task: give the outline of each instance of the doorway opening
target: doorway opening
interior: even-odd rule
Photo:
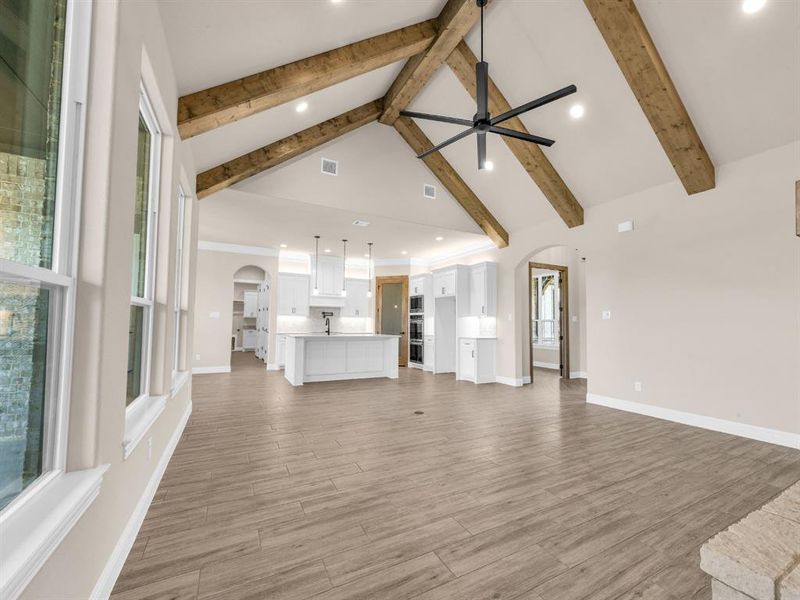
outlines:
[[[262,366],[267,357],[269,312],[269,283],[265,270],[255,266],[245,266],[236,271],[233,278],[232,318],[231,323],[231,368],[249,366]]]
[[[558,372],[561,378],[570,379],[569,352],[569,307],[568,270],[566,266],[535,262],[529,262],[528,273],[529,290],[530,362],[530,371],[533,382],[535,369],[546,369]]]
[[[409,348],[408,344],[407,325],[409,317],[408,304],[408,276],[385,276],[376,278],[376,298],[375,329],[376,333],[381,334],[397,335],[401,336],[399,347],[399,366],[407,367]]]

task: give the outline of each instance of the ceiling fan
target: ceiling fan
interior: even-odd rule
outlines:
[[[489,132],[549,147],[555,144],[554,140],[498,126],[501,123],[576,92],[576,85],[570,85],[494,117],[488,111],[488,63],[483,60],[483,12],[488,0],[475,0],[481,11],[481,60],[476,63],[476,89],[477,111],[472,120],[410,111],[400,111],[401,116],[467,126],[467,129],[417,156],[421,159],[441,149],[474,133],[477,134],[478,168],[482,171],[486,166],[486,133]]]

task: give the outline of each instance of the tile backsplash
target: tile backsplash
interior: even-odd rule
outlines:
[[[334,313],[330,319],[332,332],[345,333],[371,333],[373,329],[373,319],[368,317],[342,317],[340,308],[312,308],[308,317],[300,316],[277,316],[277,334],[296,333],[309,333],[325,331],[325,319],[320,315],[323,310]]]

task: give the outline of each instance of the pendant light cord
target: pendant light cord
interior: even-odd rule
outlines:
[[[481,5],[480,19],[481,23],[481,36],[480,40],[481,46],[481,63],[484,59],[484,5]]]

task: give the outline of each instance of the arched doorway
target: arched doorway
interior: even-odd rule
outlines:
[[[262,355],[268,342],[268,313],[264,316],[264,295],[268,304],[269,293],[264,294],[264,285],[268,284],[266,271],[258,266],[247,265],[238,269],[233,276],[232,319],[231,324],[231,370],[247,367],[263,367]]]

